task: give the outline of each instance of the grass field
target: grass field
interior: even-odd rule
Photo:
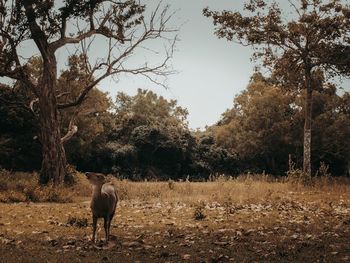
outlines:
[[[118,205],[116,216],[113,220],[111,229],[112,239],[106,247],[101,240],[95,244],[91,244],[91,214],[89,206],[90,187],[84,177],[79,177],[78,183],[72,188],[62,190],[61,194],[67,195],[62,199],[55,197],[59,201],[72,201],[68,203],[30,202],[0,203],[0,262],[350,262],[350,184],[343,182],[332,182],[318,179],[316,186],[308,187],[287,182],[278,182],[263,176],[247,176],[231,180],[219,178],[212,182],[133,182],[112,180],[116,186],[121,200]],[[104,239],[102,221],[99,221],[98,240]],[[3,202],[7,200],[4,196],[9,194],[9,185],[6,190],[2,189]],[[45,198],[50,195],[45,193]]]

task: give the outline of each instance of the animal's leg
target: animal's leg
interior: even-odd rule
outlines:
[[[93,232],[92,241],[95,242],[96,229],[97,223],[97,217],[95,216],[93,216]]]
[[[108,226],[108,236],[110,236],[110,230],[111,222],[113,218],[113,215],[111,215],[109,219]]]
[[[107,217],[104,217],[104,227],[105,231],[106,243],[108,243],[109,237],[109,233],[108,229],[109,223],[109,216],[105,216]]]

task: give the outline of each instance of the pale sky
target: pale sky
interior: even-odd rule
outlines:
[[[134,76],[123,76],[116,84],[110,79],[98,85],[101,89],[110,93],[113,98],[119,90],[131,95],[136,94],[138,88],[151,90],[169,99],[176,99],[179,105],[188,109],[189,113],[188,119],[190,128],[194,129],[199,128],[203,129],[207,125],[215,124],[220,118],[222,113],[227,109],[232,107],[234,96],[240,93],[247,85],[256,63],[251,61],[252,49],[218,38],[214,34],[214,27],[211,19],[202,16],[202,9],[208,6],[211,10],[242,10],[244,1],[232,0],[164,0],[163,2],[169,4],[176,13],[171,22],[175,27],[182,25],[178,34],[181,40],[177,44],[177,50],[171,62],[173,68],[180,73],[168,77],[167,84],[169,91],[145,79]],[[280,5],[289,13],[290,8],[287,0],[280,0]],[[148,0],[149,10],[159,1]]]
[[[118,91],[122,91],[132,95],[136,94],[137,88],[149,89],[169,99],[176,99],[179,105],[188,109],[189,113],[188,119],[190,128],[202,128],[206,125],[211,125],[218,121],[222,113],[228,108],[232,107],[234,96],[245,88],[253,71],[254,64],[250,62],[251,50],[218,38],[214,34],[214,28],[211,20],[202,15],[202,10],[207,6],[215,10],[234,9],[242,6],[242,1],[218,0],[167,0],[171,7],[176,13],[172,20],[174,26],[182,25],[178,33],[180,40],[176,46],[176,51],[170,65],[179,73],[169,76],[167,83],[169,91],[145,79],[133,76],[125,76],[116,83],[109,79],[98,86],[103,90],[108,91],[113,98]]]

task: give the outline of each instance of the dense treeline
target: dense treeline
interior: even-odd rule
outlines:
[[[302,167],[303,155],[303,137],[304,111],[302,106],[305,100],[305,92],[297,93],[279,85],[272,79],[265,79],[259,74],[255,74],[246,90],[235,98],[233,108],[226,111],[217,125],[211,128],[218,145],[236,154],[240,171],[248,170],[258,172],[265,171],[276,175],[285,174],[289,167],[289,155],[297,167]],[[343,175],[348,173],[350,156],[350,95],[347,91],[341,95],[337,94],[335,85],[327,84],[314,93],[313,110],[312,114],[313,118],[312,157],[313,171],[317,171],[321,163],[328,165],[332,175]]]
[[[288,168],[289,155],[299,168],[302,164],[303,144],[303,116],[302,104],[304,100],[304,93],[298,94],[279,86],[271,79],[265,78],[260,74],[254,74],[246,90],[234,98],[233,107],[224,113],[218,123],[201,132],[189,130],[187,122],[188,110],[177,105],[175,100],[168,100],[150,91],[140,89],[134,97],[120,92],[114,101],[97,89],[92,90],[92,94],[80,108],[75,121],[80,130],[65,145],[69,163],[82,171],[98,171],[136,180],[145,179],[177,179],[189,176],[193,178],[207,178],[210,174],[221,173],[233,175],[244,172],[265,172],[277,175],[285,175]],[[330,84],[314,93],[312,156],[314,172],[322,162],[328,165],[333,175],[344,175],[348,174],[350,155],[350,94],[345,92],[340,95],[336,93],[336,88]],[[41,150],[35,111],[9,103],[0,103],[0,166],[7,169],[18,170],[39,170],[41,163]],[[61,75],[61,92],[79,92],[79,83],[84,77],[78,66],[79,58],[70,60],[70,68]],[[31,103],[29,97],[19,91],[16,87],[1,86],[0,95],[3,100]],[[61,116],[62,127],[67,127],[71,116],[77,113],[64,111]]]

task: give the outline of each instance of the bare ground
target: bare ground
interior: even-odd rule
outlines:
[[[338,193],[306,191],[276,193],[259,199],[248,199],[240,202],[229,199],[220,202],[208,200],[194,201],[169,200],[153,199],[148,201],[136,200],[126,200],[119,203],[116,216],[113,220],[111,230],[112,238],[107,247],[101,240],[95,244],[91,243],[91,218],[88,197],[69,204],[35,203],[0,204],[0,262],[350,262],[350,203],[349,192]],[[104,232],[100,225],[98,235],[99,239],[104,239]],[[69,218],[76,218],[81,224],[69,224]]]

